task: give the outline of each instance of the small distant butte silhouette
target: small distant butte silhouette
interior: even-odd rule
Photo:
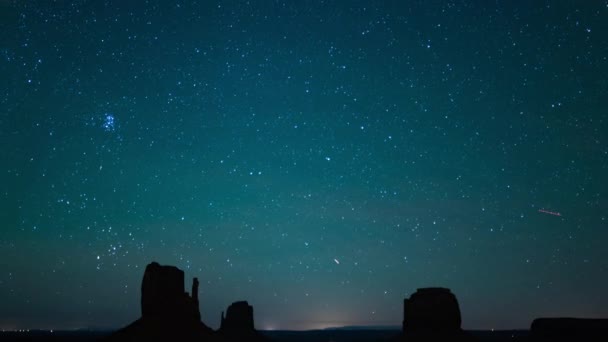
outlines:
[[[201,321],[198,292],[199,283],[197,277],[192,280],[191,295],[184,290],[184,272],[177,267],[160,265],[155,261],[146,266],[141,287],[141,318],[110,335],[106,340],[111,341],[198,341],[202,342],[271,341],[268,337],[255,330],[253,307],[246,301],[238,301],[231,304],[226,311],[221,313],[221,326],[216,332]],[[393,338],[382,340],[395,342],[442,341],[453,341],[464,342],[497,339],[472,335],[461,328],[462,319],[458,302],[455,295],[448,288],[432,287],[419,289],[403,302],[403,313],[402,332]],[[608,319],[540,318],[532,323],[529,335],[518,341],[608,341]],[[355,337],[357,330],[353,330],[349,336]]]
[[[408,298],[404,299],[403,306],[403,339],[406,341],[429,341],[433,340],[466,341],[475,341],[475,339],[461,329],[461,316],[458,302],[454,294],[448,288],[420,288]]]
[[[530,334],[532,340],[544,342],[555,341],[581,341],[590,342],[608,341],[608,319],[591,319],[569,318],[539,318],[534,320],[531,325]]]
[[[266,341],[267,339],[256,331],[254,327],[253,308],[247,301],[239,301],[232,304],[227,308],[226,315],[222,311],[220,328],[218,331],[221,337],[229,341]]]

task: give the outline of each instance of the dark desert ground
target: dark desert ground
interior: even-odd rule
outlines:
[[[530,330],[496,331],[463,331],[460,309],[456,296],[447,288],[421,288],[403,301],[403,316],[402,327],[341,327],[304,331],[260,331],[255,328],[254,309],[247,301],[234,301],[221,316],[220,327],[216,330],[210,328],[201,320],[198,278],[193,278],[191,292],[184,291],[184,271],[176,267],[152,262],[146,266],[141,285],[141,317],[132,323],[114,331],[34,331],[2,332],[1,339],[9,341],[148,341],[158,340],[169,341],[215,341],[220,342],[243,341],[261,342],[282,341],[298,342],[313,341],[339,341],[343,342],[384,341],[388,342],[409,341],[458,341],[462,342],[487,341],[603,341],[608,333],[608,319],[541,318],[534,321]]]
[[[394,337],[399,334],[399,330],[396,328],[389,330],[367,330],[363,329],[327,331],[322,330],[314,331],[264,331],[262,333],[273,341],[280,342],[327,342],[331,341],[338,342],[392,341]],[[31,332],[26,334],[10,333],[2,333],[2,341],[38,341],[42,342],[51,341],[84,342],[101,341],[112,333],[108,332],[56,332],[52,333],[46,332]],[[524,341],[528,341],[526,331],[497,331],[493,332],[483,331],[471,332],[481,342]]]

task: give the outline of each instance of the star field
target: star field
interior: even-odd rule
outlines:
[[[464,328],[485,329],[527,328],[536,316],[608,317],[608,210],[608,111],[608,2],[594,1],[470,1],[435,3],[424,1],[200,1],[0,1],[0,184],[0,328],[119,328],[138,318],[141,277],[146,264],[153,260],[185,269],[187,279],[199,277],[202,320],[216,328],[221,311],[234,300],[246,299],[254,306],[257,329],[308,329],[347,325],[401,325],[402,299],[425,285],[450,287],[460,302]]]

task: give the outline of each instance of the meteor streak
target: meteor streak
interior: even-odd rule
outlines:
[[[561,213],[557,212],[554,212],[542,209],[539,209],[538,212],[547,214],[555,216],[560,216],[560,217],[562,216]]]

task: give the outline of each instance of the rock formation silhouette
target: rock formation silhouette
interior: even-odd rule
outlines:
[[[447,339],[451,341],[470,341],[472,338],[461,329],[461,316],[458,302],[454,294],[448,288],[419,288],[417,292],[411,295],[409,299],[404,299],[403,308],[403,336],[406,341],[427,341]]]
[[[172,266],[162,266],[155,262],[147,266],[145,271],[141,289],[141,309],[143,318],[175,319],[180,320],[184,320],[193,319],[200,320],[200,315],[198,299],[198,279],[194,277],[192,288],[192,297],[186,292],[184,292],[184,272],[176,267]]]
[[[137,341],[153,339],[158,339],[188,341],[210,341],[213,337],[213,330],[206,326],[200,319],[200,314],[198,296],[198,279],[194,278],[192,286],[192,297],[184,289],[184,272],[175,266],[163,266],[153,261],[146,267],[141,288],[141,307],[142,317],[126,327],[121,329],[111,336],[109,340],[130,341]]]
[[[231,331],[254,331],[253,307],[249,305],[247,301],[239,301],[231,304],[228,308],[226,312],[226,316],[224,316],[224,312],[222,312],[220,330]]]
[[[608,319],[591,319],[569,318],[539,318],[532,321],[530,332],[531,340],[540,342],[549,341],[592,341],[608,341]]]
[[[222,337],[230,341],[266,341],[267,339],[255,330],[254,325],[253,307],[246,301],[239,301],[231,304],[226,311],[226,316],[222,311],[219,333]]]

